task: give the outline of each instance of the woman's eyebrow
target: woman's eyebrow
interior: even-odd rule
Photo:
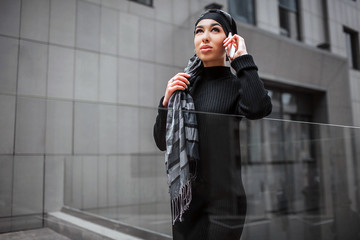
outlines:
[[[210,24],[210,27],[215,26],[222,26],[218,23],[214,23]],[[196,28],[204,28],[204,26],[203,25],[200,25],[196,26]]]
[[[218,23],[212,23],[211,26],[217,26],[215,25],[222,26]]]

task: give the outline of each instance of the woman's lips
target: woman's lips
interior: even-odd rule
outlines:
[[[206,53],[204,52],[208,52],[212,50],[212,47],[207,45],[202,46],[200,47],[200,51]]]

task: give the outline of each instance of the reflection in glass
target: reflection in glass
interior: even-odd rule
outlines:
[[[240,123],[237,116],[198,113],[204,118],[215,123],[222,132],[224,124],[234,130],[227,132],[225,137],[231,140],[233,148],[229,150],[232,168],[228,175],[239,176],[238,183],[242,182],[246,193],[247,211],[242,240],[259,239],[271,240],[286,239],[294,240],[301,239],[359,239],[359,176],[358,171],[359,151],[358,147],[360,132],[358,128],[353,128],[307,123],[311,116],[304,114],[298,115],[283,111],[284,107],[279,107],[275,113],[278,119],[249,120],[243,119]],[[171,221],[167,181],[165,170],[163,153],[158,151],[152,140],[152,122],[147,124],[145,119],[154,119],[158,109],[139,108],[118,106],[111,111],[117,111],[118,120],[114,127],[117,134],[117,152],[111,153],[89,154],[85,152],[79,152],[75,155],[66,158],[65,171],[65,206],[114,221],[150,231],[154,236],[171,237]],[[241,217],[240,205],[244,198],[239,194],[233,196],[229,202],[219,202],[225,211],[230,210],[228,218],[212,219],[218,226],[226,224],[235,228],[234,219]],[[279,94],[273,91],[272,100],[275,107],[277,101],[280,106],[291,102],[291,98],[285,99]],[[80,114],[89,114],[78,106],[73,114],[81,119]],[[213,179],[220,186],[228,176],[224,176],[221,180]],[[82,131],[92,131],[89,125],[83,127]],[[236,153],[241,150],[241,165]],[[215,145],[207,153],[212,154],[216,149]],[[302,102],[297,100],[297,107]],[[97,118],[96,113],[90,116]],[[217,144],[223,144],[220,139]]]

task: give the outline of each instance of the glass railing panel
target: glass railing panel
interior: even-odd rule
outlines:
[[[20,96],[16,97],[12,95],[1,94],[1,109],[3,113],[0,118],[1,139],[0,160],[0,233],[30,229],[35,228],[40,228],[44,226],[43,218],[45,211],[45,207],[44,194],[46,186],[44,185],[46,162],[44,138],[46,131],[46,105],[47,103],[45,99],[26,96]],[[15,110],[11,107],[17,106]]]
[[[164,234],[171,235],[170,208],[163,153],[157,149],[153,140],[152,131],[157,109],[126,106],[78,104],[75,108],[75,122],[78,117],[80,122],[91,116],[90,123],[83,124],[79,130],[79,145],[77,145],[76,132],[74,141],[75,153],[71,158],[65,160],[65,193],[64,206],[76,209],[135,227]],[[88,113],[93,114],[88,117]],[[94,131],[98,133],[88,133]]]
[[[357,239],[359,233],[355,224],[359,224],[359,180],[358,170],[359,152],[358,146],[359,136],[359,129],[349,127],[270,119],[265,119],[258,121],[243,120],[241,124],[247,125],[241,129],[247,129],[247,134],[243,135],[245,146],[241,143],[243,168],[242,175],[248,201],[247,219],[242,239]],[[252,126],[262,129],[262,136],[260,140]],[[277,134],[266,134],[272,132]]]
[[[207,138],[207,144],[201,146],[200,150],[203,161],[214,160],[213,156],[218,156],[218,162],[210,162],[208,167],[201,167],[202,174],[198,176],[199,183],[194,186],[206,189],[197,191],[215,204],[223,204],[226,214],[214,214],[211,224],[217,224],[230,229],[243,228],[242,239],[345,239],[350,236],[358,236],[359,196],[359,143],[360,129],[354,127],[338,126],[280,119],[247,120],[238,116],[202,113],[197,113],[200,123],[207,123],[207,128],[199,125],[199,131],[207,131],[200,135]],[[164,160],[164,153],[158,150],[153,139],[153,127],[158,109],[116,105],[75,103],[74,155],[65,159],[64,205],[69,208],[77,209],[83,212],[169,237],[172,235],[170,204]],[[206,210],[219,210],[211,207]]]

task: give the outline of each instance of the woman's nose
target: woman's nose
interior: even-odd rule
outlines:
[[[202,41],[205,42],[209,42],[209,37],[210,37],[208,32],[206,30],[202,36]]]

